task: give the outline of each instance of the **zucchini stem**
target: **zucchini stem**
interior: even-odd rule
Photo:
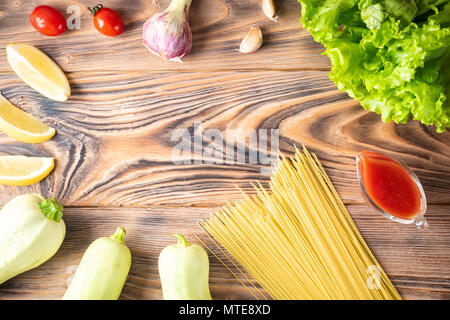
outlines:
[[[122,227],[118,227],[115,232],[111,237],[113,239],[118,241],[122,243],[124,243],[125,238],[126,234],[126,232],[124,228]]]
[[[190,245],[190,243],[188,243],[184,236],[180,234],[176,234],[174,235],[178,240],[178,242],[176,246],[179,247],[186,247]]]
[[[53,220],[56,222],[60,222],[61,218],[62,218],[63,214],[64,207],[54,198],[49,198],[39,203],[40,208],[42,212],[48,219]]]

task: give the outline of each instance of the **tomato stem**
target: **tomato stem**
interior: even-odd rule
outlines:
[[[103,8],[103,5],[101,4],[97,4],[96,6],[92,7],[88,7],[88,9],[93,17],[94,16],[95,16],[99,10]]]

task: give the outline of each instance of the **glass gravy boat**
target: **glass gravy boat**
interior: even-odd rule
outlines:
[[[392,157],[383,153],[368,151],[363,151],[356,154],[357,174],[359,183],[361,190],[363,196],[370,205],[372,207],[383,214],[387,219],[404,224],[414,224],[421,230],[428,228],[428,223],[424,217],[427,208],[426,197],[422,185],[417,177],[408,167]],[[364,170],[367,170],[364,157],[368,157],[370,156],[379,157],[378,160],[385,161],[392,161],[393,166],[400,166],[395,170],[404,170],[404,174],[410,177],[413,186],[414,184],[417,188],[417,193],[420,198],[417,212],[406,219],[398,216],[381,207],[374,198],[370,196],[364,177]]]

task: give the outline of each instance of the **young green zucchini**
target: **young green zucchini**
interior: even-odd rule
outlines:
[[[211,300],[209,285],[209,262],[207,253],[200,245],[188,243],[181,234],[174,235],[178,238],[178,244],[166,247],[160,254],[158,263],[163,295],[165,300]]]
[[[64,239],[66,231],[64,221],[62,220],[63,208],[54,198],[46,199],[36,194],[20,195],[8,202],[0,211],[0,284],[19,274],[34,268],[40,265],[52,257],[58,250]]]
[[[130,269],[131,263],[131,253],[128,247],[124,243],[124,239],[127,232],[120,226],[112,237],[103,237],[96,240],[90,245],[84,254],[73,279],[63,297],[63,300],[118,300]]]

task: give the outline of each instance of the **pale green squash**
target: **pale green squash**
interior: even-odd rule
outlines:
[[[61,245],[64,239],[66,230],[64,222],[62,219],[63,207],[54,199],[46,199],[36,194],[20,195],[8,202],[0,211],[0,284],[17,275],[41,265],[55,254]]]
[[[165,300],[211,300],[209,285],[209,261],[207,253],[200,245],[188,243],[182,235],[177,234],[178,244],[169,246],[161,251],[158,264],[163,294]]]
[[[70,284],[62,300],[116,300],[119,298],[131,266],[131,253],[128,247],[124,244],[125,232],[123,228],[119,227],[111,237],[103,237],[96,240],[90,245],[84,254],[73,279]]]

